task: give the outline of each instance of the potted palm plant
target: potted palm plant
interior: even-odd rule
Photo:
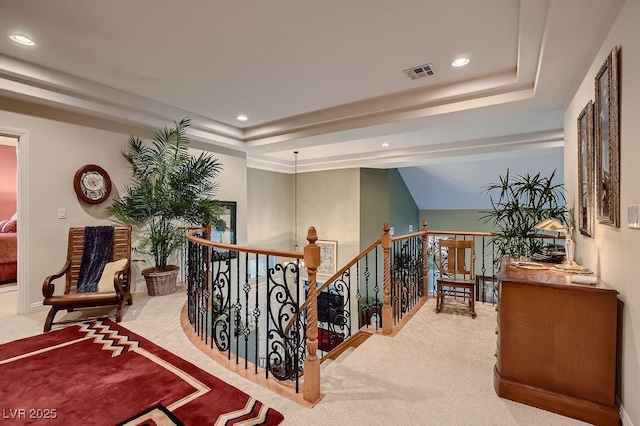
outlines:
[[[221,163],[209,154],[202,153],[197,157],[188,152],[189,139],[186,133],[191,123],[189,118],[184,118],[172,128],[165,127],[155,133],[151,142],[147,143],[135,136],[129,137],[129,148],[121,152],[129,164],[132,174],[131,184],[125,186],[123,195],[110,207],[110,211],[117,222],[133,225],[138,231],[138,243],[135,250],[153,260],[153,266],[142,271],[150,295],[162,295],[175,292],[179,266],[168,264],[170,256],[186,243],[184,226],[200,226],[208,222],[219,228],[222,222],[218,217],[220,210],[219,203],[213,198],[217,189],[215,178],[222,169]]]
[[[499,256],[529,257],[533,254],[541,252],[543,243],[538,236],[541,232],[534,226],[544,219],[552,218],[568,225],[567,215],[569,211],[566,205],[563,185],[553,182],[555,171],[548,177],[538,174],[512,175],[507,168],[506,174],[499,177],[500,183],[492,183],[485,187],[485,191],[489,196],[492,207],[491,211],[485,211],[484,222],[493,224],[495,236],[494,240]]]

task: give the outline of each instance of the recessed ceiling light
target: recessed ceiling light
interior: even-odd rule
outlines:
[[[241,114],[237,116],[237,120],[242,121],[247,121],[248,119],[247,115]]]
[[[19,44],[28,46],[32,46],[35,44],[30,38],[23,35],[15,34],[13,34],[9,36],[10,39]]]
[[[388,147],[389,145],[389,143],[387,142],[385,142],[381,144],[383,147]]]
[[[453,61],[451,65],[454,67],[461,67],[466,65],[469,63],[469,59],[466,57],[461,57]]]

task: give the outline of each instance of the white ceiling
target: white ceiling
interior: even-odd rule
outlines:
[[[185,116],[193,118],[192,136],[201,141],[246,152],[249,166],[291,173],[294,150],[299,150],[299,171],[354,167],[422,167],[426,172],[445,157],[457,163],[478,162],[483,156],[504,155],[514,167],[536,149],[546,151],[563,146],[563,108],[625,0],[331,0],[319,1],[283,0],[258,1],[191,0],[181,3],[169,0],[55,0],[0,0],[0,94],[153,129]],[[401,70],[431,62],[436,75],[412,82]],[[15,45],[7,36],[17,32],[34,38],[35,47]],[[472,61],[464,68],[452,68],[451,61],[464,54]],[[242,112],[250,118],[244,124],[234,118]]]

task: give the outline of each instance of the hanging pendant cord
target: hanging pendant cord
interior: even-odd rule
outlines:
[[[297,196],[297,159],[298,151],[294,151],[294,209],[294,248],[297,252],[299,248],[297,238],[298,236],[297,212],[298,205]]]

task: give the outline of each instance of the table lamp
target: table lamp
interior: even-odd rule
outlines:
[[[549,218],[543,220],[534,226],[536,228],[542,230],[561,232],[565,233],[565,259],[563,266],[570,268],[581,268],[574,260],[575,250],[575,244],[572,238],[573,231],[573,227],[567,227],[557,219]]]

